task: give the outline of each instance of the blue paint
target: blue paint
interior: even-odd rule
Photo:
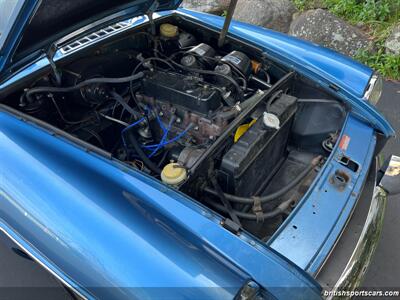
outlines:
[[[250,277],[279,299],[293,299],[301,289],[306,300],[319,298],[319,286],[306,273],[249,235],[234,235],[220,226],[220,217],[196,202],[141,173],[127,168],[121,164],[84,151],[80,148],[31,124],[19,120],[8,113],[0,112],[0,226],[37,257],[46,266],[83,293],[103,298],[115,299],[155,297],[167,292],[173,299],[220,299],[231,298]]]
[[[49,70],[50,66],[49,60],[46,56],[42,55],[43,56],[38,57],[35,61],[19,70],[16,72],[11,76],[10,76],[6,79],[0,85],[0,96],[3,89],[9,88],[16,84],[17,84],[22,80],[28,76],[34,76],[40,72],[44,71],[45,70]],[[4,72],[0,73],[0,77],[5,76]]]
[[[296,208],[280,228],[268,242],[271,247],[311,274],[315,275],[329,254],[346,223],[359,197],[371,163],[373,159],[376,140],[373,130],[368,126],[349,115],[341,135],[350,136],[350,142],[347,150],[342,151],[337,144],[335,149],[320,174]],[[337,170],[342,171],[349,175],[350,181],[343,191],[338,190],[329,180]],[[359,164],[359,169],[355,173],[338,162],[343,154]]]
[[[150,297],[161,296],[164,290],[151,289],[156,287],[167,288],[178,298],[231,298],[247,280],[253,279],[279,299],[293,299],[302,290],[306,300],[318,297],[318,285],[304,271],[312,275],[316,273],[331,250],[352,210],[359,194],[372,158],[376,142],[373,127],[388,136],[395,134],[393,128],[362,96],[372,73],[371,69],[328,49],[269,30],[234,21],[229,31],[232,36],[261,48],[270,59],[283,64],[316,82],[326,89],[333,83],[339,88],[337,94],[352,110],[342,134],[348,134],[352,140],[345,154],[360,164],[361,168],[355,174],[341,166],[337,161],[342,152],[336,148],[311,188],[294,211],[270,241],[269,247],[246,235],[236,236],[221,228],[219,216],[195,201],[163,185],[154,179],[129,169],[121,164],[86,152],[62,138],[53,136],[31,124],[25,123],[6,113],[0,113],[0,222],[2,229],[22,244],[44,264],[71,285],[76,286],[83,294],[111,298]],[[158,13],[155,17],[177,14],[215,29],[221,29],[224,20],[219,17],[180,9],[176,11]],[[49,67],[48,58],[41,57],[0,85],[0,91],[18,83],[26,76],[41,72]],[[351,182],[344,191],[339,191],[329,183],[329,178],[338,168],[351,174]],[[135,25],[147,23],[147,18],[142,18]],[[99,289],[99,287],[124,287],[111,289]],[[59,61],[65,58],[57,55]],[[297,287],[297,290],[283,287]]]

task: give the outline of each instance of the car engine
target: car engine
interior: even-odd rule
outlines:
[[[155,33],[145,29],[82,54],[46,75],[36,79],[14,95],[18,100],[11,105],[20,112],[47,123],[78,139],[87,147],[97,148],[130,167],[146,173],[183,192],[222,214],[234,224],[238,224],[261,238],[270,237],[304,194],[304,185],[309,186],[327,155],[334,145],[345,116],[345,110],[342,105],[300,78],[295,73],[267,59],[256,49],[244,44],[232,42],[219,49],[215,39],[204,33],[182,28],[177,24],[161,23]],[[304,125],[311,120],[315,126],[311,129]]]

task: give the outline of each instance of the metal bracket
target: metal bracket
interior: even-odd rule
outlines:
[[[231,218],[227,218],[220,222],[222,227],[223,227],[229,231],[237,235],[238,234],[240,233],[241,226],[235,222],[230,219]]]
[[[154,1],[151,5],[146,13],[147,17],[148,15],[150,25],[151,27],[151,31],[152,35],[156,35],[156,28],[153,17],[153,13],[157,10],[159,6],[159,2],[158,1]]]
[[[54,61],[52,56],[48,55],[47,57],[49,61],[50,66],[53,72],[53,74],[56,80],[58,86],[62,85],[61,84],[61,81],[62,73],[58,70],[56,65]]]
[[[264,220],[264,216],[262,206],[262,202],[261,202],[259,197],[253,197],[253,201],[254,200],[252,209],[255,215],[256,215],[256,219],[257,223],[265,221]]]

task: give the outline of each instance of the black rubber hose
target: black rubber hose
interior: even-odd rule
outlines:
[[[275,92],[269,99],[266,105],[266,111],[269,112],[270,112],[271,107],[272,105],[275,101],[276,100],[283,94],[283,91],[281,90],[279,90]]]
[[[139,113],[136,111],[131,107],[128,104],[123,98],[123,97],[114,91],[110,91],[110,94],[114,100],[116,100],[120,105],[121,103],[122,107],[132,115],[133,115],[135,119],[138,119],[140,117],[140,113]]]
[[[276,199],[280,197],[289,191],[293,188],[299,183],[303,180],[303,179],[321,160],[322,156],[316,156],[312,161],[310,165],[305,169],[294,179],[288,185],[277,191],[273,193],[266,196],[257,197],[257,200],[263,203],[271,201]],[[254,204],[254,198],[242,197],[226,193],[224,193],[225,198],[233,202],[244,204]],[[213,195],[218,196],[220,195],[213,188],[207,187],[203,190]]]
[[[143,150],[140,144],[137,140],[135,134],[132,132],[127,131],[126,134],[130,144],[132,145],[134,149],[141,159],[147,168],[151,170],[152,172],[157,174],[161,174],[161,170],[160,169],[154,162],[149,159]]]
[[[239,104],[238,103],[239,109],[239,111],[241,111],[252,105],[253,103],[258,101],[258,97],[251,97],[247,99]]]
[[[129,82],[142,78],[144,75],[143,71],[138,73],[130,76],[117,78],[94,78],[86,80],[81,82],[76,85],[68,87],[37,87],[29,89],[26,93],[27,99],[31,100],[31,95],[35,93],[48,92],[52,93],[71,92],[79,89],[87,85],[98,83],[109,83],[116,84],[120,83]]]
[[[151,58],[147,58],[140,62],[136,66],[132,73],[132,74],[136,74],[136,73],[141,65],[142,66],[145,63],[151,61],[156,61],[161,62],[168,66],[169,68],[174,69],[175,69],[171,63],[168,60],[156,57],[149,57]]]
[[[285,212],[285,207],[286,209],[289,205],[284,206],[280,205],[273,210],[262,214],[261,219],[267,219],[272,218]],[[242,219],[257,220],[257,216],[255,214],[242,212],[240,211],[233,210],[233,213],[238,217]],[[222,205],[220,205],[211,201],[207,201],[208,205],[209,204],[215,208],[226,213],[227,213],[227,209]],[[282,203],[285,204],[285,203],[286,202]]]
[[[224,211],[228,213],[232,220],[233,221],[240,226],[242,226],[238,217],[235,211],[232,207],[231,204],[225,197],[222,189],[218,183],[217,179],[216,178],[212,176],[211,179],[210,179],[216,190],[219,196],[221,201],[224,205],[220,207],[224,208]]]

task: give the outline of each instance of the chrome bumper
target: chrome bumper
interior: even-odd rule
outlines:
[[[365,223],[357,243],[347,264],[336,283],[329,293],[326,299],[348,299],[352,297],[339,296],[340,292],[348,291],[352,291],[360,286],[376,249],[378,245],[383,225],[384,216],[388,195],[396,193],[394,187],[400,187],[400,157],[392,156],[388,165],[385,170],[384,175],[377,186],[375,186],[373,196]]]
[[[378,245],[379,240],[383,225],[384,214],[387,200],[387,193],[382,187],[376,186],[374,190],[373,198],[371,203],[366,222],[356,246],[351,257],[346,266],[339,279],[335,285],[327,299],[336,299],[335,292],[344,291],[352,291],[361,285],[362,281]],[[341,295],[340,299],[345,299]]]

